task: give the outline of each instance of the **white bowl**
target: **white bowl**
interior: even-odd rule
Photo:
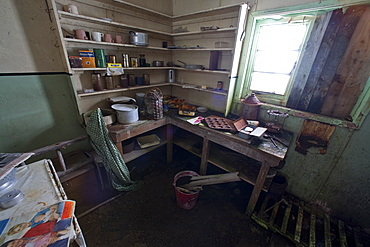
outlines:
[[[208,111],[209,110],[205,107],[197,107],[197,111],[203,113]]]

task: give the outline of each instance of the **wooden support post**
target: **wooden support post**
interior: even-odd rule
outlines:
[[[67,170],[65,162],[61,151],[60,150],[59,148],[58,150],[56,150],[58,158],[58,160],[63,170],[64,171],[66,171]]]
[[[207,166],[209,153],[209,149],[210,143],[208,139],[206,138],[203,139],[202,152],[201,156],[200,173],[201,175],[205,175],[207,172]]]
[[[166,128],[167,140],[167,163],[172,163],[173,155],[173,128],[171,124],[167,124]]]
[[[249,217],[250,216],[252,215],[256,204],[258,199],[264,183],[268,172],[270,167],[270,165],[265,162],[263,162],[260,169],[256,182],[256,183],[252,192],[251,197],[248,204],[246,213]]]

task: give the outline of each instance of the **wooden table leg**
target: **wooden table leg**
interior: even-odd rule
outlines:
[[[209,150],[210,143],[208,139],[206,138],[203,139],[202,151],[201,160],[200,169],[200,173],[201,175],[205,175],[207,172],[207,166],[208,162]]]
[[[246,212],[247,215],[250,216],[252,215],[257,202],[264,183],[270,167],[266,162],[263,162],[260,169],[254,188],[252,192],[251,197],[248,204]]]
[[[173,155],[173,128],[171,124],[167,124],[166,128],[167,134],[167,163],[172,163]]]

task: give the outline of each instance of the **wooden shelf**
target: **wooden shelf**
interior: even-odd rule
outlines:
[[[202,35],[211,33],[228,32],[232,31],[236,31],[238,29],[235,27],[232,27],[228,28],[222,28],[214,30],[200,31],[194,31],[186,32],[176,33],[170,34],[173,36],[178,36],[195,35]]]
[[[255,185],[259,171],[260,167],[253,159],[253,161],[245,156],[237,153],[233,151],[213,143],[211,146],[209,156],[207,160],[210,164],[214,165],[225,171],[230,172],[238,172],[242,180],[247,182],[250,184]],[[176,133],[174,137],[173,143],[178,146],[186,150],[199,157],[201,157],[201,153],[195,152],[193,146],[197,143],[202,141],[202,138],[188,132],[185,135],[183,131],[180,134]],[[267,192],[268,189],[272,180],[272,179],[267,178],[263,187],[262,190]]]
[[[208,162],[228,172],[238,172],[241,179],[253,185],[255,185],[260,168],[260,165],[255,163],[256,162],[246,160],[246,156],[239,154],[231,150],[227,150],[226,148],[222,148],[218,145],[213,144],[210,150],[209,159],[208,157]],[[267,192],[272,180],[271,178],[267,178],[262,189],[263,191]]]
[[[193,84],[171,83],[169,84],[180,87],[187,89],[191,89],[199,91],[211,93],[216,94],[223,95],[227,95],[227,91],[225,90],[221,91],[221,90],[209,89],[209,88],[207,89],[201,88],[199,85]]]
[[[235,4],[224,6],[202,10],[185,14],[173,16],[172,18],[175,19],[184,18],[182,17],[191,18],[191,16],[202,15],[203,15],[207,13],[211,13],[217,11],[222,11],[231,8],[238,8],[244,3],[238,3],[240,4]]]
[[[68,48],[73,48],[77,47],[77,48],[81,47],[86,48],[86,45],[92,45],[95,47],[97,46],[102,47],[100,46],[109,47],[120,47],[138,49],[160,50],[167,51],[171,49],[159,47],[144,46],[140,46],[128,44],[113,43],[107,42],[102,42],[90,40],[85,40],[69,38],[64,38],[65,43]]]
[[[219,74],[224,74],[229,75],[230,73],[230,71],[219,70],[215,70],[199,69],[188,69],[180,67],[174,67],[173,69],[186,71],[202,73],[206,73]]]
[[[161,140],[160,144],[150,147],[147,148],[134,150],[128,153],[124,154],[123,153],[123,158],[125,162],[129,162],[135,159],[140,157],[141,156],[154,150],[168,143],[167,142],[166,140]]]
[[[194,51],[228,51],[232,52],[233,50],[233,48],[169,48],[169,50],[176,51],[187,51],[185,52]]]
[[[86,97],[95,95],[99,95],[113,93],[126,91],[135,90],[146,88],[158,87],[163,86],[170,86],[171,84],[167,82],[163,83],[162,83],[146,85],[132,87],[126,88],[122,88],[110,90],[99,91],[88,93],[78,93],[78,96],[81,97]]]
[[[117,22],[106,20],[99,18],[86,16],[82,15],[78,15],[63,11],[59,10],[58,11],[58,12],[61,16],[62,17],[70,19],[80,20],[92,23],[96,23],[113,26],[125,28],[138,30],[143,31],[148,33],[152,33],[170,36],[173,34],[169,33],[160,31],[154,31],[156,30],[141,27],[124,24]]]
[[[127,70],[160,70],[175,69],[172,67],[125,67],[122,69]],[[99,70],[106,71],[106,68],[73,68],[71,69],[75,72],[84,71],[94,71]]]

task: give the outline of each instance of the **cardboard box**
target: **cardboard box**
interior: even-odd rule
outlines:
[[[85,68],[95,68],[95,58],[94,53],[93,51],[85,50],[79,50],[79,53],[82,60],[82,67]]]

